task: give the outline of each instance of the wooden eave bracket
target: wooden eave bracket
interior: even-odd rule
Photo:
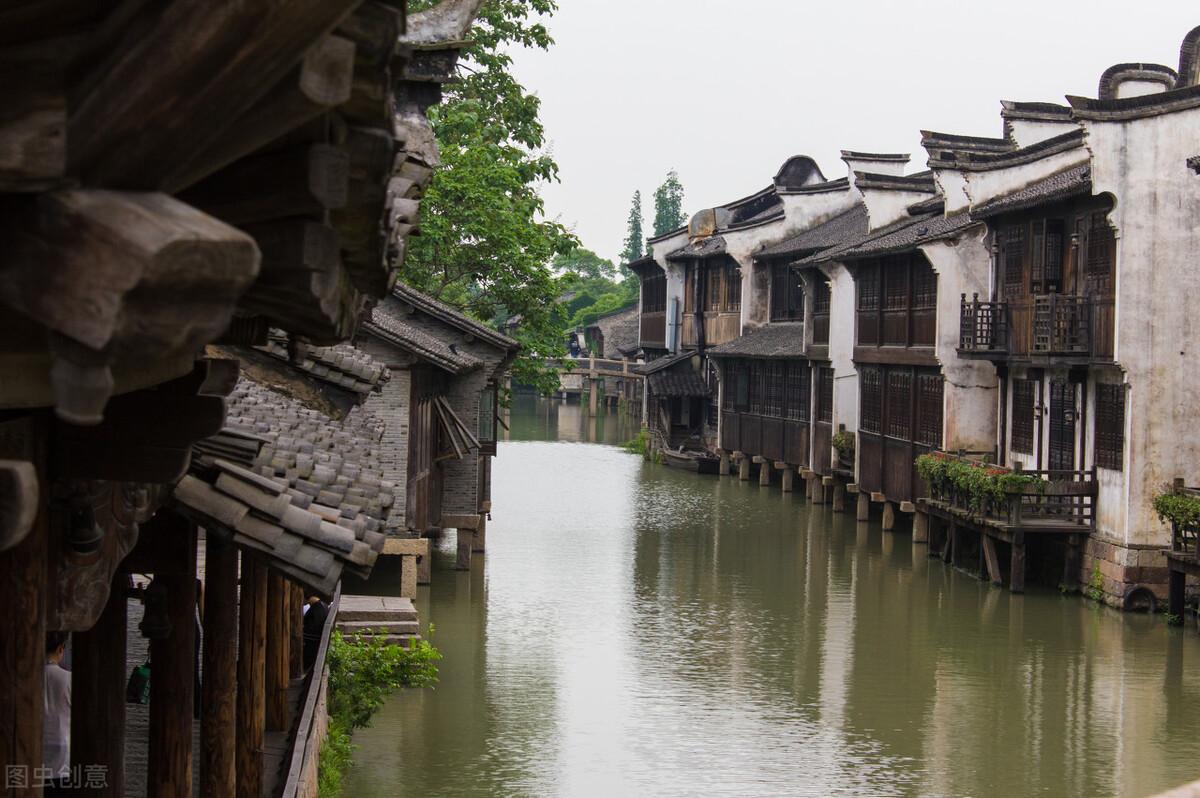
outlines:
[[[39,499],[39,489],[36,471],[32,463],[18,460],[0,460],[0,553],[19,544],[30,532],[37,514]]]

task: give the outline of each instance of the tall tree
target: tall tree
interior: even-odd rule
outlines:
[[[665,180],[656,190],[654,196],[655,209],[654,224],[654,236],[659,236],[676,229],[683,225],[686,220],[683,210],[684,189],[680,182],[676,171],[672,169],[668,173]]]
[[[595,279],[612,280],[615,271],[612,262],[581,246],[568,253],[557,256],[552,263],[552,267],[558,274],[571,273],[586,278]]]
[[[631,263],[643,257],[644,253],[643,213],[642,211],[640,190],[634,192],[627,224],[627,236],[624,241],[624,249],[620,256],[623,264]]]
[[[553,42],[540,18],[556,10],[556,0],[485,0],[463,55],[458,81],[447,84],[443,103],[429,110],[442,161],[422,202],[421,236],[413,238],[400,274],[402,280],[485,321],[521,316],[515,335],[524,347],[513,367],[514,378],[544,390],[557,389],[557,374],[543,366],[546,358],[564,355],[564,309],[556,301],[560,282],[550,265],[553,257],[572,251],[579,243],[563,226],[545,218],[540,186],[558,178],[558,166],[544,150],[544,130],[539,118],[540,100],[526,91],[510,71],[514,47],[548,49]],[[430,7],[436,0],[409,0],[411,12]]]

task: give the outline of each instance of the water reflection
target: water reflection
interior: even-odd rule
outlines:
[[[1144,795],[1199,776],[1196,739],[1200,728],[1200,643],[1193,632],[1166,630],[1160,619],[1123,616],[1050,591],[1015,596],[945,567],[909,539],[756,484],[671,471],[609,446],[571,446],[548,439],[621,441],[633,435],[614,414],[592,423],[577,405],[527,401],[512,413],[512,442],[502,443],[495,471],[495,514],[483,567],[465,575],[440,568],[418,603],[446,657],[437,691],[406,693],[390,703],[373,728],[357,735],[358,761],[347,796],[429,795]],[[454,554],[446,549],[439,565],[449,567]]]

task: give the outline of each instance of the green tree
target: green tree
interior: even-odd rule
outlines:
[[[553,269],[560,274],[569,273],[595,279],[612,279],[615,270],[611,261],[602,258],[592,251],[582,247],[578,247],[568,253],[557,256],[551,264]]]
[[[655,211],[654,222],[654,236],[660,236],[682,226],[686,220],[683,210],[684,189],[679,180],[676,172],[673,168],[668,173],[665,180],[656,190],[654,196]]]
[[[644,239],[643,226],[644,222],[641,204],[640,190],[634,192],[628,220],[627,236],[624,241],[624,249],[620,256],[623,264],[631,263],[643,257],[644,253]]]
[[[463,55],[458,81],[447,85],[443,103],[428,112],[443,160],[422,202],[421,236],[412,238],[400,279],[487,322],[520,314],[521,321],[514,334],[524,347],[513,367],[514,379],[547,391],[557,388],[557,374],[543,366],[545,358],[563,356],[565,312],[554,299],[562,290],[550,262],[578,247],[578,241],[560,224],[545,219],[540,185],[558,179],[558,166],[544,150],[544,130],[539,118],[540,100],[526,91],[510,71],[514,47],[548,49],[553,42],[540,19],[556,10],[555,0],[485,0]],[[433,6],[434,0],[410,0],[411,12]]]

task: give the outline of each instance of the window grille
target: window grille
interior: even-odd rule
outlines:
[[[1011,446],[1014,451],[1033,455],[1035,421],[1034,412],[1035,388],[1035,381],[1027,379],[1015,378],[1012,382],[1012,421]]]
[[[1118,471],[1123,469],[1125,410],[1125,387],[1121,384],[1097,384],[1095,426],[1095,458],[1097,466]]]
[[[911,440],[912,380],[912,372],[908,369],[889,370],[887,375],[886,414],[886,433],[889,437],[907,440]]]
[[[880,367],[864,366],[860,368],[860,428],[864,432],[879,434],[882,428],[881,422],[882,412],[882,373]]]

